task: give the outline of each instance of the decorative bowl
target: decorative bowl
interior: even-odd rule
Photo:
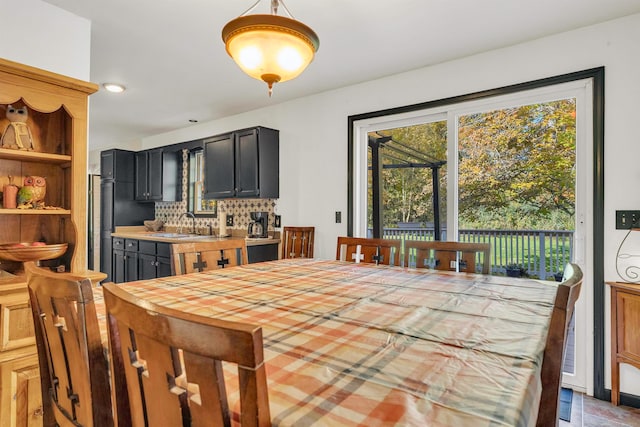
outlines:
[[[61,256],[66,252],[68,245],[67,243],[55,244],[42,244],[39,242],[28,242],[24,243],[20,243],[0,244],[0,259],[22,262],[35,261],[53,259]]]

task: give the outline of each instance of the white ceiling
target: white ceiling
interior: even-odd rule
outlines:
[[[245,75],[227,55],[221,37],[222,26],[249,8],[256,0],[43,0],[92,21],[91,60],[91,79],[94,83],[119,82],[128,87],[125,93],[116,96],[103,90],[91,96],[89,139],[91,149],[116,146],[189,125],[189,119],[207,121],[313,94],[462,57],[633,14],[640,13],[640,0],[294,0],[284,2],[295,18],[310,26],[320,37],[320,47],[315,59],[304,73],[296,79],[275,86],[272,99],[268,97],[266,85]],[[269,0],[263,0],[252,13],[269,13]]]

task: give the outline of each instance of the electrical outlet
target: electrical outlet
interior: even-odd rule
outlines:
[[[616,229],[623,229],[640,228],[640,210],[616,210]]]
[[[281,226],[281,216],[279,215],[275,215],[274,220],[274,228],[280,228]]]
[[[336,211],[335,214],[335,223],[341,223],[341,211]]]
[[[227,214],[226,219],[226,226],[233,226],[234,224],[234,219],[233,215],[229,214]]]

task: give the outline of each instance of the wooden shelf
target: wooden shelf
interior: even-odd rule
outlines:
[[[70,163],[72,158],[70,155],[63,155],[53,154],[31,151],[20,150],[0,148],[0,159],[15,160],[31,162],[40,162],[56,164],[61,164]]]
[[[618,407],[620,400],[620,363],[626,363],[640,370],[640,344],[637,331],[640,327],[640,285],[636,284],[616,282],[607,282],[611,289],[611,404]]]
[[[27,121],[36,151],[0,148],[0,187],[9,183],[11,175],[17,186],[22,186],[25,176],[41,176],[46,179],[48,190],[47,202],[65,209],[0,209],[0,238],[2,242],[32,242],[40,240],[67,244],[67,250],[55,261],[73,273],[86,271],[87,237],[87,146],[86,135],[88,95],[98,90],[97,85],[13,62],[0,58],[0,105],[29,106],[29,113]],[[2,260],[0,267],[17,277],[0,277],[0,421],[0,427],[6,427],[17,424],[42,425],[42,406],[37,353],[26,279],[20,262]],[[5,127],[4,111],[0,110]]]
[[[0,214],[28,215],[67,215],[71,214],[71,211],[67,209],[10,209],[0,208]]]

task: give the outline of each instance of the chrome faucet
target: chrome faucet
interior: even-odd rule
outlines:
[[[195,215],[191,212],[188,211],[183,213],[179,216],[178,223],[179,221],[178,233],[182,234],[182,226],[180,222],[183,217],[187,216],[191,217],[192,221],[192,227],[191,234],[196,234],[195,221]]]

